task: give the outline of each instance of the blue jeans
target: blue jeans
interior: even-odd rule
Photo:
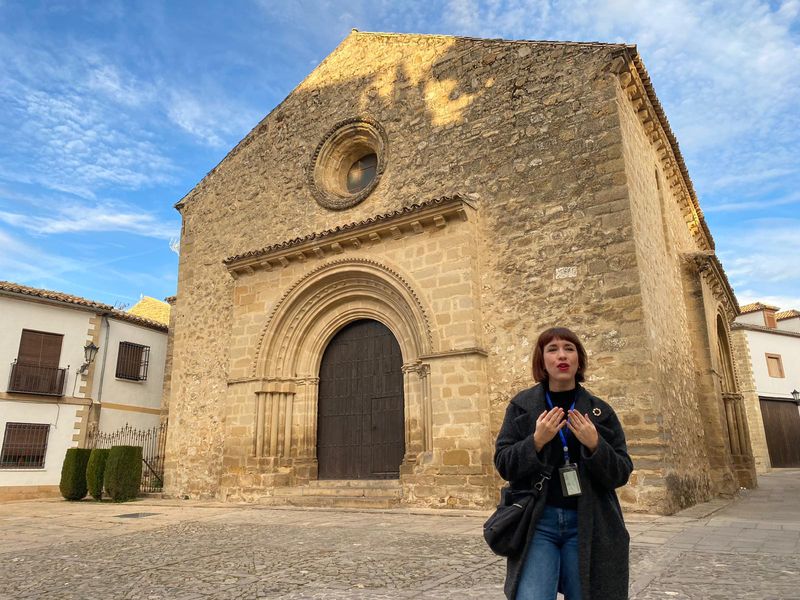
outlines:
[[[559,588],[567,600],[581,600],[581,592],[578,555],[578,524],[577,511],[549,506],[545,506],[543,513],[536,525],[535,531],[522,571],[521,578],[516,596],[517,600],[555,600]]]

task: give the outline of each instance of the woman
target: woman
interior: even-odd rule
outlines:
[[[519,555],[508,559],[505,592],[510,600],[555,600],[558,589],[570,600],[615,600],[628,598],[629,539],[615,490],[626,483],[633,468],[619,419],[609,405],[580,386],[587,366],[587,355],[578,337],[569,329],[558,327],[543,331],[537,341],[533,358],[533,375],[538,384],[517,394],[510,402],[496,442],[495,465],[500,475],[515,489],[530,489],[535,482],[544,481],[544,486],[533,510],[533,520],[524,549]]]

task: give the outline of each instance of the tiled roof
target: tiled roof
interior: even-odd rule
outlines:
[[[800,311],[794,309],[790,309],[785,311],[779,312],[775,315],[776,320],[790,319],[791,318],[800,317]]]
[[[47,301],[62,303],[92,309],[99,313],[104,313],[115,318],[131,322],[156,330],[167,331],[167,326],[163,323],[115,309],[113,306],[60,292],[31,287],[5,281],[0,281],[0,294],[5,293],[20,295]]]
[[[128,310],[128,314],[146,318],[163,324],[168,326],[170,317],[170,305],[166,302],[150,297],[144,296],[141,300]]]
[[[115,309],[112,306],[83,298],[59,292],[35,288],[5,281],[0,281],[0,291],[4,291],[19,294],[25,295],[93,308],[103,311],[111,311]]]
[[[769,310],[773,310],[777,311],[778,307],[773,306],[764,304],[760,302],[754,302],[740,307],[741,314],[743,314],[760,311],[765,309]]]

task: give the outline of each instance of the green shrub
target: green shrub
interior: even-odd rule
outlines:
[[[67,450],[62,468],[61,477],[59,488],[62,495],[66,500],[76,501],[80,500],[86,496],[87,492],[86,467],[91,453],[91,449],[81,448],[71,448]]]
[[[134,499],[138,495],[142,474],[142,448],[138,446],[117,446],[110,449],[105,467],[104,482],[105,490],[114,502],[122,502]]]
[[[86,470],[87,487],[90,495],[96,500],[101,500],[103,490],[105,466],[110,449],[93,449],[89,458]]]

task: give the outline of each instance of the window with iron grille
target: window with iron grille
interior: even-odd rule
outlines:
[[[6,423],[5,432],[0,459],[0,469],[20,469],[43,468],[46,454],[49,430],[49,424],[10,423]]]
[[[116,371],[116,377],[118,378],[136,381],[143,381],[147,379],[147,375],[150,347],[138,344],[127,342],[120,342],[118,356]]]

